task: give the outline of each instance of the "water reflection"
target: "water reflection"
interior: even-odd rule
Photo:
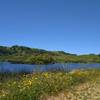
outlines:
[[[0,62],[0,72],[35,72],[40,71],[38,72],[45,71],[60,71],[58,70],[63,71],[70,71],[75,69],[79,69],[94,68],[100,68],[100,63],[85,64],[81,63],[73,63],[59,64],[60,63],[54,64],[42,65],[38,65],[24,64],[14,64],[7,62]]]

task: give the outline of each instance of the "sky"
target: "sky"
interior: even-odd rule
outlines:
[[[30,47],[35,48],[39,48],[49,50],[59,50],[77,54],[81,54],[96,53],[96,54],[100,53],[100,0],[0,0],[0,45],[4,46],[21,45]]]

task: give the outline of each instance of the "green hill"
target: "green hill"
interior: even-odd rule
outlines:
[[[15,46],[10,47],[0,46],[0,61],[6,61],[14,63],[22,63],[37,64],[41,64],[56,63],[65,63],[69,62],[70,63],[94,63],[92,62],[99,63],[100,61],[100,57],[99,53],[98,55],[93,54],[85,55],[79,55],[63,52],[65,51],[48,51],[43,49],[31,48],[23,46],[13,45]]]

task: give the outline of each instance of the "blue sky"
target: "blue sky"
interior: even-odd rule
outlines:
[[[95,53],[100,53],[100,0],[0,0],[0,45],[9,46],[16,45],[22,45],[32,47],[45,49],[50,50],[63,50],[67,52],[80,54]]]

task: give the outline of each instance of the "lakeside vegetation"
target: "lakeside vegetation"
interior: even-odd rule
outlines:
[[[97,100],[99,99],[95,99],[95,97],[100,99],[100,69],[90,69],[78,70],[78,69],[70,72],[68,71],[69,72],[62,70],[58,70],[46,72],[42,72],[26,73],[23,72],[19,73],[2,73],[1,71],[0,76],[0,100]],[[40,64],[59,63],[100,63],[100,55],[91,54],[87,55],[79,55],[67,53],[63,51],[47,51],[42,49],[30,48],[22,46],[20,46],[14,45],[16,46],[8,47],[0,46],[0,61],[10,62],[15,63],[19,63],[36,64]]]
[[[17,45],[10,47],[0,46],[0,61],[6,61],[14,63],[21,63],[36,64],[42,64],[57,63],[100,63],[100,54],[96,55],[97,54],[80,55],[73,54],[67,53],[63,51],[49,51],[41,49],[31,48],[23,46],[18,46]]]
[[[75,70],[71,72],[68,73],[64,72],[46,72],[40,73],[26,74],[22,73],[18,74],[12,73],[0,73],[0,100],[99,100],[100,98],[100,91],[96,91],[99,90],[100,90],[100,69],[93,69],[89,70]],[[63,98],[67,98],[65,99],[60,99],[63,94]],[[54,99],[54,98],[58,98],[59,99]],[[97,98],[99,99],[95,99],[95,97]],[[96,86],[96,90],[95,88]],[[95,90],[92,90],[93,89]]]

